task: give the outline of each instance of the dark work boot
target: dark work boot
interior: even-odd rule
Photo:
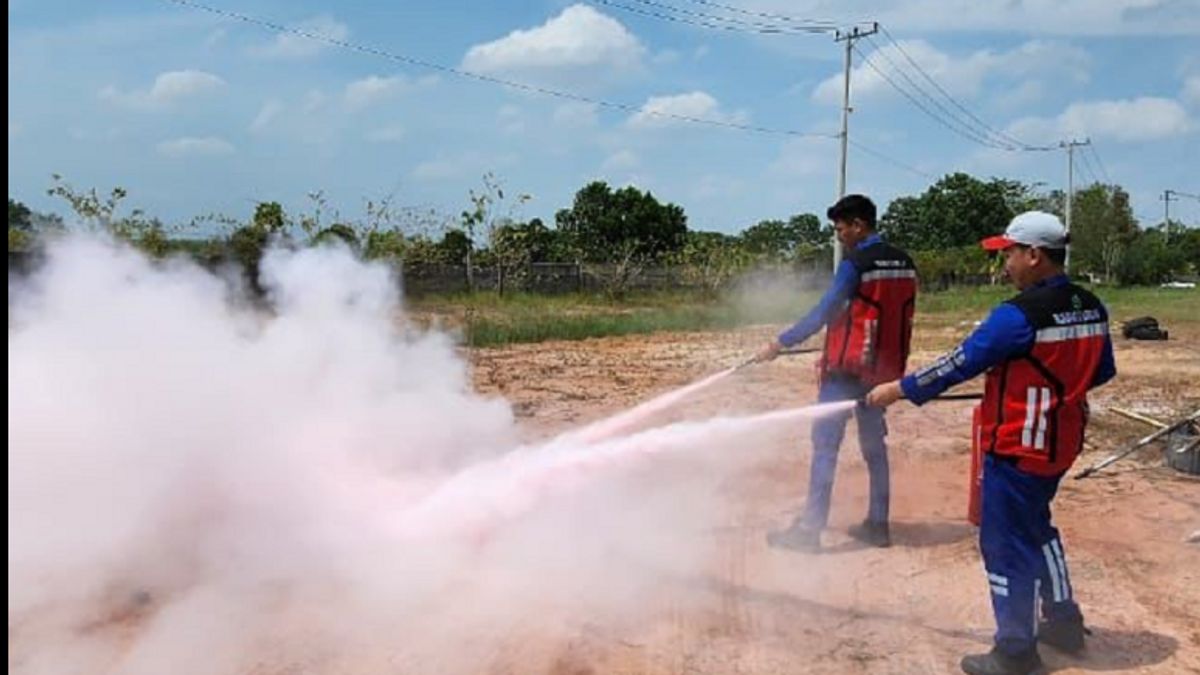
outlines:
[[[1041,672],[1042,662],[1036,650],[1032,649],[1020,656],[1009,655],[994,647],[989,653],[965,656],[961,661],[961,670],[969,675],[1032,675]]]
[[[802,520],[798,519],[785,529],[768,532],[767,539],[770,546],[781,548],[787,548],[802,551],[817,551],[820,547],[820,530],[804,524]]]
[[[861,524],[855,525],[848,528],[848,533],[852,538],[876,547],[885,548],[891,546],[889,527],[887,522],[876,522],[868,520],[864,520]]]
[[[1085,648],[1085,636],[1088,632],[1081,618],[1072,620],[1040,621],[1038,628],[1038,641],[1070,654],[1077,654]]]

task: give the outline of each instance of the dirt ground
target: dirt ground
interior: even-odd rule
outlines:
[[[953,673],[962,654],[988,650],[994,626],[973,528],[965,520],[971,402],[941,402],[918,409],[902,402],[889,412],[894,547],[865,549],[844,534],[865,512],[866,473],[851,430],[841,453],[830,528],[820,553],[800,553],[767,547],[766,530],[786,524],[803,504],[810,448],[805,438],[771,449],[769,462],[723,485],[739,506],[728,522],[715,524],[711,534],[721,545],[706,579],[683,580],[711,602],[684,608],[664,608],[652,625],[632,634],[580,630],[521,636],[513,653],[497,660],[490,672],[577,675],[602,673]],[[1074,586],[1093,634],[1084,656],[1074,657],[1042,648],[1049,672],[1200,673],[1200,544],[1184,542],[1200,525],[1200,481],[1163,467],[1157,445],[1089,480],[1065,480],[1055,504],[1055,522],[1062,531]],[[744,359],[775,330],[767,327],[730,333],[664,334],[476,350],[470,354],[477,390],[507,397],[531,440],[602,417]],[[1095,393],[1089,446],[1075,469],[1089,465],[1149,428],[1107,411],[1113,405],[1164,418],[1200,406],[1200,325],[1174,326],[1170,343],[1135,343],[1117,339],[1118,380]],[[698,397],[673,416],[695,418],[800,405],[815,400],[814,354],[789,357],[741,372]],[[914,364],[928,362],[970,326],[931,323],[918,329]]]

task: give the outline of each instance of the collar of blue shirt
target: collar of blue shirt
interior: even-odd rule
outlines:
[[[882,242],[881,236],[877,233],[873,233],[867,237],[856,245],[856,250],[861,250],[878,243]]]

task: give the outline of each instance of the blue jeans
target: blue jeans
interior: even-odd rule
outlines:
[[[1020,471],[1014,462],[989,454],[984,459],[980,547],[991,590],[991,597],[997,628],[995,643],[1000,650],[1010,654],[1021,654],[1036,647],[1037,602],[1041,600],[1041,616],[1051,621],[1081,620],[1080,610],[1074,599],[1062,543],[1057,529],[1052,525],[1050,507],[1062,477],[1040,477]]]
[[[851,412],[847,411],[819,418],[812,426],[813,455],[810,472],[809,488],[803,523],[811,528],[823,529],[828,522],[832,489],[836,471],[838,453]],[[886,426],[883,408],[858,405],[853,412],[857,422],[860,449],[868,467],[870,486],[868,520],[877,523],[887,523],[889,515],[890,487],[889,467],[885,442]],[[862,399],[871,388],[855,378],[831,373],[821,382],[818,399],[821,403]]]

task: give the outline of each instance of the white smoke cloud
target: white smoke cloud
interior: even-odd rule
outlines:
[[[262,280],[272,302],[270,314],[237,302],[231,284],[186,262],[151,263],[125,247],[75,237],[53,246],[46,266],[9,298],[9,673],[230,674],[248,672],[480,672],[494,662],[504,641],[588,623],[629,624],[666,607],[702,601],[683,584],[668,582],[703,568],[714,552],[705,530],[727,516],[716,484],[753,455],[718,451],[736,438],[740,447],[756,447],[768,425],[725,420],[667,427],[586,447],[564,440],[519,449],[509,405],[472,394],[467,369],[447,337],[406,325],[396,283],[386,268],[359,263],[345,250],[272,251],[264,262]]]

